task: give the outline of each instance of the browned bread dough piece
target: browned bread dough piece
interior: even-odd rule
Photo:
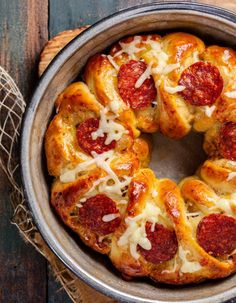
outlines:
[[[147,276],[157,281],[173,284],[184,284],[225,277],[236,271],[236,200],[236,169],[235,146],[236,126],[235,122],[236,96],[235,80],[236,52],[226,47],[212,46],[207,47],[198,37],[185,33],[173,33],[162,37],[156,35],[129,37],[112,47],[109,55],[98,54],[89,59],[85,68],[84,82],[73,83],[60,94],[56,101],[57,113],[49,125],[45,138],[45,147],[49,174],[55,177],[51,193],[51,203],[65,224],[78,234],[84,242],[98,252],[108,255],[115,266],[126,277]],[[205,133],[204,148],[209,157],[198,170],[195,175],[184,179],[179,185],[168,179],[157,179],[148,166],[150,159],[150,143],[142,133],[160,131],[169,138],[180,139],[192,130]],[[201,79],[205,80],[194,101],[201,104],[193,104],[185,100],[186,94],[180,93],[187,88],[179,85],[186,69],[190,80],[184,83],[192,92]],[[138,79],[133,71],[144,73],[144,65],[149,66],[152,79],[148,76],[137,90],[130,91]],[[210,106],[206,106],[207,85],[215,87],[220,93]],[[154,94],[147,90],[156,88],[157,102],[151,103]],[[197,63],[199,78],[190,68]],[[101,124],[107,129],[98,136],[97,131]],[[218,227],[218,221],[222,227],[222,232]],[[106,142],[110,134],[111,140]]]

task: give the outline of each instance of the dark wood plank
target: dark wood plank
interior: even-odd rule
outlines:
[[[66,303],[70,303],[71,301],[59,282],[55,280],[55,278],[53,274],[50,266],[48,266],[48,292],[47,303],[59,303],[61,302]]]
[[[0,3],[0,40],[1,44],[0,55],[0,64],[9,71],[16,81],[27,101],[27,103],[37,80],[37,68],[40,52],[48,39],[48,1],[14,0],[15,1],[1,0]]]
[[[84,1],[72,0],[67,1],[67,5],[63,0],[50,0],[50,8],[49,29],[49,33],[51,38],[59,32],[67,29],[71,29],[79,27],[83,25],[92,24],[101,19],[105,17],[122,9],[141,4],[146,3],[152,3],[152,0],[118,0],[114,1],[100,0],[88,0]]]
[[[21,0],[7,1],[9,0],[0,0],[0,65],[4,67],[13,76],[27,100],[34,86],[37,75],[37,62],[40,51],[48,37],[47,30],[48,15],[47,14],[47,1],[41,1]],[[43,257],[38,254],[32,246],[26,245],[20,237],[16,227],[10,224],[10,219],[12,215],[12,210],[9,199],[10,187],[4,174],[0,169],[0,214],[1,218],[0,223],[0,266],[1,270],[0,281],[0,302],[14,302],[19,303],[46,302],[47,283],[46,276],[46,263]]]
[[[9,197],[10,189],[2,172],[0,169],[0,218],[1,216],[0,225],[0,266],[1,270],[0,281],[0,302],[29,303],[33,302],[46,303],[46,270],[45,261],[35,250],[31,245],[27,245],[21,238],[16,227],[10,224],[10,218],[12,215],[12,210],[9,201]]]

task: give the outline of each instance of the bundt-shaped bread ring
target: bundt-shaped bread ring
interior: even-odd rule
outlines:
[[[86,64],[83,76],[85,83],[79,82],[73,83],[60,94],[56,101],[56,113],[47,130],[45,137],[45,147],[49,174],[55,177],[51,192],[51,203],[65,224],[69,226],[89,246],[100,253],[107,254],[116,268],[127,278],[142,276],[147,276],[156,281],[173,284],[184,284],[225,277],[236,271],[236,59],[236,52],[228,47],[207,46],[198,38],[188,33],[172,33],[163,37],[156,35],[143,35],[124,38],[112,47],[108,54],[95,54]],[[179,185],[168,179],[157,179],[152,170],[148,168],[151,152],[151,145],[146,133],[161,132],[172,139],[180,139],[192,130],[205,133],[204,146],[208,158],[198,169],[195,175],[182,180]]]

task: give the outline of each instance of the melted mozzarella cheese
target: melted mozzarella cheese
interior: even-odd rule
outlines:
[[[202,265],[197,261],[190,261],[187,259],[187,255],[191,253],[190,252],[189,250],[185,250],[180,244],[178,249],[179,255],[179,257],[181,261],[181,265],[179,271],[180,269],[180,274],[189,273],[193,273],[202,269]],[[177,268],[178,268],[178,264],[175,258],[173,269],[169,270],[163,270],[162,273],[172,273],[176,272]]]
[[[64,183],[71,182],[75,181],[78,173],[84,171],[91,170],[95,165],[100,168],[104,170],[108,175],[95,181],[93,185],[85,195],[79,202],[78,207],[82,207],[80,203],[86,202],[86,198],[97,193],[105,193],[108,195],[115,195],[121,197],[127,190],[127,188],[130,183],[132,178],[127,176],[123,176],[121,181],[113,170],[111,169],[110,164],[113,158],[114,154],[114,149],[109,151],[101,154],[97,154],[96,152],[91,152],[93,159],[78,164],[74,169],[70,169],[64,170],[60,177],[60,181]],[[123,199],[121,200],[126,203],[128,203]]]
[[[147,221],[153,223],[155,229],[155,223],[158,222],[158,216],[162,214],[160,208],[150,202],[147,202],[146,206],[142,213],[134,217],[126,217],[125,221],[127,225],[127,228],[123,234],[118,241],[118,246],[124,246],[128,245],[130,252],[134,259],[138,259],[140,256],[137,250],[137,246],[139,245],[143,248],[147,250],[151,250],[151,243],[147,237],[145,227]]]
[[[92,157],[85,154],[81,152],[77,152],[77,154],[82,160],[87,161],[92,159]]]
[[[102,192],[100,190],[100,185],[104,183],[107,183],[108,179],[109,181],[109,176],[107,176],[102,178],[101,178],[95,181],[94,181],[92,186],[89,190],[89,191],[86,192],[85,196],[89,196],[93,194],[91,193],[95,193],[93,192],[96,191],[96,193]]]
[[[155,56],[156,57],[161,61],[166,60],[168,59],[168,55],[162,51],[161,43],[157,41],[154,41],[151,36],[148,36],[147,40],[146,41],[142,40],[142,37],[140,36],[134,36],[134,40],[128,43],[119,42],[119,43],[121,47],[121,51],[120,51],[114,55],[117,56],[124,52],[128,54],[130,57],[135,59],[135,53],[137,53],[141,51],[147,49],[144,47],[137,47],[137,45],[141,43],[143,44],[147,44],[151,46],[151,50]]]
[[[92,159],[78,164],[74,169],[64,169],[64,170],[60,176],[60,181],[64,183],[71,182],[76,180],[76,176],[79,172],[86,171],[93,168],[94,164],[108,172],[109,175],[111,170],[110,165],[108,169],[108,164],[112,159],[114,155],[114,150],[110,150],[110,151],[103,153],[99,155],[97,153],[93,152],[91,153],[93,157]],[[115,174],[112,170],[112,177]]]
[[[236,166],[236,161],[228,160],[227,159],[228,164],[232,166]]]
[[[231,172],[228,174],[227,181],[229,181],[236,177],[236,172]]]
[[[114,180],[110,175],[106,177],[99,184],[98,191],[102,193],[113,194],[121,195],[125,193],[125,189],[129,184],[132,178],[127,176],[123,176],[123,180],[121,182],[118,178],[118,180]],[[109,181],[112,181],[112,184],[110,185],[109,186]]]
[[[63,183],[67,183],[72,182],[76,180],[75,172],[72,170],[70,170],[64,169],[61,175],[60,176],[60,181]]]
[[[224,198],[219,197],[219,199],[214,203],[216,204],[212,207],[213,211],[214,209],[218,209],[223,211],[228,215],[232,216],[233,215],[233,211],[232,207],[235,207],[236,205],[236,194],[234,193],[229,196],[230,197]]]
[[[111,110],[111,111],[117,115],[118,115],[119,112],[121,108],[121,106],[120,102],[116,100],[112,100],[109,105]]]
[[[143,222],[140,226],[134,221],[128,221],[126,218],[126,223],[128,223],[128,227],[124,233],[120,238],[117,243],[119,247],[120,246],[129,245],[130,252],[134,259],[138,259],[140,256],[137,250],[137,246],[139,245],[145,249],[148,250],[152,249],[151,248],[151,243],[148,239],[146,233],[145,226],[145,222]]]
[[[75,181],[76,179],[76,175],[80,172],[88,170],[86,169],[91,169],[92,166],[97,163],[96,162],[95,159],[91,159],[91,160],[86,161],[78,164],[74,169],[64,169],[61,174],[60,176],[60,180],[62,183],[66,183]]]
[[[187,255],[190,254],[190,251],[186,250],[180,245],[179,248],[179,257],[181,260],[182,264],[180,268],[180,272],[183,273],[192,273],[200,270],[202,267],[199,262],[195,261],[190,261],[187,259]]]
[[[152,197],[154,198],[158,196],[158,194],[157,190],[153,190],[152,193]]]
[[[222,57],[222,59],[226,64],[231,57],[231,55],[229,51],[229,50],[224,50]]]
[[[202,108],[205,113],[207,117],[211,117],[216,108],[216,106],[214,105],[212,106],[205,106]]]
[[[105,145],[109,145],[113,140],[117,141],[120,140],[123,135],[128,133],[128,132],[124,127],[124,126],[114,121],[115,117],[115,116],[108,113],[108,108],[104,108],[100,111],[100,115],[99,126],[97,130],[91,133],[92,139],[95,140],[99,137],[104,137],[105,133],[106,135]]]
[[[147,70],[141,76],[136,83],[136,88],[139,88],[145,80],[146,79],[150,76],[150,72],[156,73],[160,73],[164,71],[165,68],[167,68],[166,73],[168,73],[167,61],[169,57],[168,56],[162,49],[161,44],[160,42],[152,40],[151,36],[150,35],[146,41],[142,41],[142,38],[139,36],[135,36],[133,40],[134,41],[132,41],[128,43],[123,43],[121,42],[119,43],[122,49],[114,56],[117,56],[124,52],[128,54],[132,59],[139,59],[134,55],[137,53],[141,51],[147,49],[144,47],[137,47],[137,45],[141,43],[143,44],[147,44],[151,46],[151,48],[150,52],[152,52],[153,57],[155,60],[149,65]],[[153,64],[158,62],[158,67],[154,68],[152,66]],[[168,68],[171,72],[172,66]]]
[[[154,61],[153,60],[152,65],[158,62],[158,66],[156,67],[152,67],[152,73],[157,74],[158,74],[162,75],[164,70],[166,69],[168,65],[167,62],[169,58],[167,54],[164,52],[160,50],[159,52],[152,51],[151,50],[153,57],[156,61]]]
[[[107,55],[107,58],[113,67],[117,70],[119,70],[119,67],[116,63],[111,55]]]
[[[211,201],[215,204],[208,210],[217,211],[222,211],[228,215],[231,216],[235,215],[234,214],[233,208],[235,208],[236,206],[236,193],[233,193],[226,197],[219,197],[213,201]]]
[[[149,78],[151,74],[151,70],[150,66],[147,66],[147,68],[144,72],[138,79],[135,84],[135,88],[137,88],[141,87],[141,86],[144,82],[145,80]]]
[[[157,41],[153,40],[151,36],[148,36],[147,40],[143,42],[150,45],[152,49],[153,50],[157,52],[161,52],[161,43]]]
[[[215,208],[222,210],[227,214],[232,214],[231,201],[227,199],[222,198],[218,200],[216,205]]]
[[[176,63],[174,64],[170,64],[166,65],[164,69],[162,70],[162,74],[164,75],[168,74],[176,69],[180,67],[180,63]]]
[[[118,201],[117,204],[120,205],[127,205],[128,201],[127,201],[123,199],[123,200]]]
[[[111,69],[107,71],[106,75],[110,77],[117,77],[117,71],[115,69]]]
[[[119,213],[114,213],[112,214],[108,214],[103,216],[102,219],[103,222],[108,222],[112,221],[117,218],[121,216],[120,215]]]
[[[115,54],[117,55],[114,56],[119,56],[120,54],[124,52],[128,54],[131,58],[136,59],[135,54],[136,53],[144,49],[144,48],[137,47],[137,44],[139,44],[143,41],[142,40],[140,36],[134,36],[134,40],[128,43],[119,42],[119,44],[121,47],[121,51]]]
[[[229,98],[233,98],[232,99],[236,98],[236,89],[235,91],[225,92],[224,95]]]
[[[78,207],[82,207],[82,203],[84,203],[89,197],[94,196],[100,193],[106,193],[107,196],[117,201],[117,205],[127,205],[127,201],[123,198],[122,200],[121,198],[123,194],[124,194],[126,189],[130,183],[132,178],[127,176],[123,176],[123,180],[115,183],[113,179],[108,175],[108,176],[99,179],[95,181],[94,181],[92,186],[85,194],[83,198],[79,200],[79,204],[77,204]]]
[[[176,272],[177,268],[178,268],[178,264],[176,260],[176,257],[174,260],[174,264],[172,269],[166,270],[164,270],[161,272],[162,274],[167,273],[167,274]]]
[[[101,192],[112,192],[122,195],[122,189],[128,185],[130,183],[131,179],[130,177],[124,176],[124,181],[120,181],[118,177],[112,169],[111,170],[110,163],[112,159],[113,158],[105,158],[107,160],[102,160],[105,159],[100,156],[104,154],[99,155],[94,152],[92,152],[92,154],[94,157],[96,161],[97,166],[106,171],[109,177],[109,180],[112,180],[113,184],[111,186],[106,184],[102,185],[104,186],[100,188]],[[114,154],[114,151],[111,152],[113,152],[112,155]]]
[[[171,94],[175,94],[175,93],[183,91],[185,88],[185,86],[179,85],[178,85],[174,87],[172,87],[166,84],[166,80],[164,83],[164,90],[169,93]]]
[[[148,66],[151,66],[151,70],[150,68],[151,73],[156,74],[162,75],[166,75],[170,73],[176,69],[180,67],[180,65],[179,63],[173,64],[168,64],[167,62],[169,58],[167,54],[165,52],[161,51],[162,52],[153,54],[154,58],[156,58],[156,61],[154,61]],[[157,67],[153,67],[154,64],[157,63],[158,61],[158,65]]]
[[[154,101],[153,100],[152,105],[157,106],[158,102],[159,101]]]
[[[224,74],[226,75],[224,76],[231,77],[231,73],[229,72],[229,68],[225,66],[221,66],[221,70],[222,69]]]
[[[154,232],[155,230],[155,224],[157,223],[153,222],[151,226],[151,232]]]

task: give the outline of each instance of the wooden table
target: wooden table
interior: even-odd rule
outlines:
[[[154,1],[120,0],[20,0],[0,0],[0,64],[13,76],[21,90],[27,103],[37,80],[37,65],[39,58],[39,54],[47,40],[59,32],[68,29],[76,28],[82,25],[91,24],[104,17],[121,9],[135,5],[145,3],[150,3]],[[0,287],[0,302],[7,303],[43,303],[47,302],[52,303],[67,303],[71,302],[64,290],[60,290],[60,285],[54,281],[50,268],[45,259],[36,252],[34,248],[29,245],[25,244],[18,234],[16,227],[10,224],[10,220],[12,212],[9,200],[10,187],[2,171],[0,171]],[[227,6],[236,10],[236,0],[214,1],[209,0],[204,2]]]

